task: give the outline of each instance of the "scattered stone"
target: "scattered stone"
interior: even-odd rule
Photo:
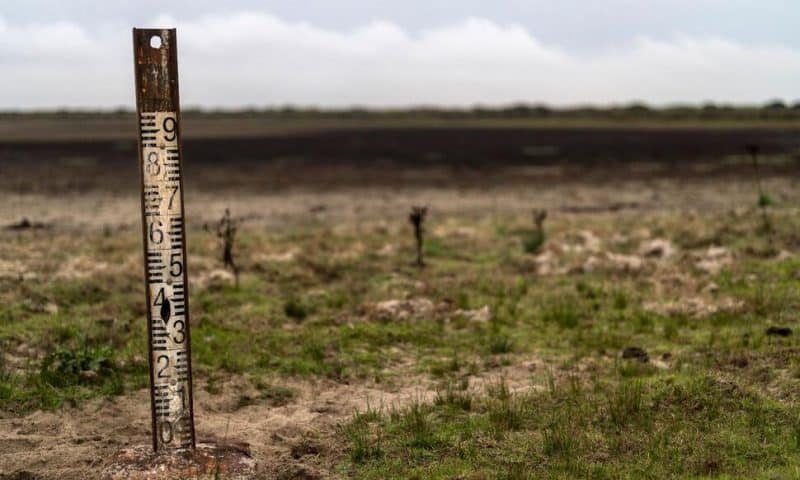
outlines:
[[[457,237],[466,238],[464,239],[475,238],[477,235],[477,231],[475,228],[467,226],[459,226],[451,224],[446,224],[444,225],[439,225],[432,230],[432,236],[445,238],[446,237],[452,238]]]
[[[577,235],[583,248],[590,252],[599,252],[601,249],[602,243],[599,237],[598,237],[591,231],[587,230],[579,231]]]
[[[276,263],[287,263],[293,261],[296,257],[299,251],[295,250],[288,250],[284,252],[265,254],[259,257],[259,261],[271,262]]]
[[[235,282],[235,277],[233,273],[228,270],[218,268],[210,271],[197,273],[195,282],[198,288],[202,289],[209,288],[218,288],[227,285],[233,285]]]
[[[693,318],[704,318],[715,313],[722,312],[735,312],[740,310],[744,305],[744,301],[731,298],[721,298],[713,301],[709,301],[701,297],[690,297],[666,302],[646,302],[643,306],[645,310],[662,315],[668,316],[679,315],[687,315]]]
[[[616,212],[627,209],[637,209],[641,206],[638,202],[614,202],[609,204],[593,205],[568,205],[561,208],[562,212],[573,213],[593,213],[612,212]]]
[[[770,326],[766,331],[766,335],[770,336],[787,337],[791,336],[793,332],[791,328],[787,327]]]
[[[558,268],[558,259],[554,253],[550,250],[546,250],[535,257],[534,261],[535,265],[536,273],[543,276],[548,275],[561,274],[565,273],[563,268]]]
[[[695,264],[696,267],[703,272],[709,275],[716,275],[726,266],[732,264],[732,258],[728,249],[716,246],[710,246],[703,255],[698,258]]]
[[[703,288],[703,292],[705,292],[713,295],[714,294],[718,293],[719,289],[719,287],[715,282],[711,282]]]
[[[675,251],[675,249],[671,242],[665,239],[656,238],[648,241],[641,245],[639,250],[639,254],[648,258],[665,259],[673,255]]]
[[[0,480],[39,480],[41,477],[29,471],[25,470],[18,470],[18,471],[7,474],[0,472]]]
[[[603,263],[599,257],[592,255],[580,266],[579,270],[583,273],[591,273],[595,272],[599,270],[603,267]]]
[[[338,410],[338,408],[334,401],[326,400],[321,402],[312,404],[310,410],[315,413],[326,414],[336,413]]]
[[[418,299],[400,300],[390,300],[377,303],[373,307],[373,312],[378,319],[385,320],[405,320],[411,318],[422,318],[430,316],[433,312],[435,307],[432,301],[426,298],[416,298]]]
[[[294,459],[299,459],[302,457],[312,455],[319,455],[323,449],[322,445],[309,439],[305,438],[291,446],[290,453]]]
[[[707,249],[706,254],[706,258],[720,258],[726,256],[728,256],[729,252],[727,248],[719,246],[712,246]]]
[[[28,266],[21,262],[16,260],[14,261],[8,261],[0,259],[0,280],[17,280],[21,281],[27,279],[31,279],[36,277],[35,273],[27,270]]]
[[[616,233],[611,237],[610,242],[617,247],[620,247],[626,245],[629,241],[630,240],[628,236],[620,233]]]
[[[55,278],[62,279],[71,280],[91,278],[108,272],[110,267],[107,262],[99,261],[95,258],[84,255],[77,255],[71,257],[61,264],[55,274]]]
[[[23,217],[19,222],[12,223],[5,226],[5,230],[19,231],[23,230],[42,229],[47,228],[47,224],[40,222],[32,222],[27,218]]]
[[[629,359],[636,360],[640,362],[645,363],[649,361],[649,357],[646,351],[639,347],[628,347],[623,350],[622,355],[622,359]]]
[[[229,443],[200,443],[195,450],[179,451],[168,454],[155,454],[150,445],[123,449],[112,457],[102,473],[103,480],[132,479],[147,479],[152,480],[186,478],[201,479],[234,478],[244,480],[255,478],[255,462],[250,454],[249,449]]]
[[[731,358],[730,361],[731,365],[738,368],[745,368],[749,365],[749,361],[747,357],[743,355],[739,355]]]
[[[637,256],[607,252],[603,255],[591,255],[577,270],[583,273],[591,273],[601,271],[621,273],[635,273],[641,271],[644,266],[643,260]]]
[[[275,478],[279,480],[318,480],[323,477],[309,466],[298,464],[294,465],[284,466]]]
[[[642,259],[637,256],[612,253],[607,253],[607,261],[614,271],[621,271],[627,273],[632,273],[640,271],[643,267],[644,263]]]
[[[483,323],[488,322],[491,318],[491,312],[489,307],[490,306],[486,305],[479,309],[467,310],[459,309],[454,312],[454,316],[459,316],[473,322]]]

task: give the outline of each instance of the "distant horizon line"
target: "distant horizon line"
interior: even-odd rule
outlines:
[[[627,102],[600,104],[588,103],[569,105],[556,105],[543,102],[515,102],[504,104],[439,105],[435,104],[410,104],[406,106],[374,106],[366,105],[332,106],[290,104],[279,104],[228,106],[214,106],[188,105],[180,107],[183,112],[232,114],[243,113],[302,113],[331,114],[354,113],[376,114],[431,113],[504,113],[530,111],[530,113],[560,113],[593,112],[646,111],[657,112],[726,110],[730,111],[791,110],[800,110],[800,98],[791,102],[781,99],[774,99],[756,103],[716,102],[718,101],[696,102],[678,102],[663,104],[656,104],[635,100]],[[71,106],[0,108],[0,115],[19,114],[112,114],[135,113],[136,109],[131,105],[120,105],[111,107],[91,106]]]

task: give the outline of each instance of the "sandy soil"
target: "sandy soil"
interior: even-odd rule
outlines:
[[[321,191],[300,189],[268,193],[222,190],[212,193],[205,191],[188,191],[186,199],[187,221],[190,227],[217,222],[227,208],[249,225],[275,227],[290,224],[356,224],[369,221],[401,219],[405,216],[410,205],[428,205],[432,215],[473,218],[489,216],[515,216],[535,208],[545,208],[552,212],[567,214],[627,213],[682,210],[702,212],[727,210],[752,199],[755,189],[753,180],[746,178],[722,179],[673,179],[621,180],[611,183],[564,185],[555,183],[524,186],[490,186],[486,188],[448,188],[414,187],[382,188],[359,187]],[[115,228],[138,227],[140,220],[138,195],[134,192],[111,194],[102,190],[54,195],[5,192],[0,207],[0,225],[10,225],[24,218],[58,228]],[[764,187],[779,199],[790,199],[797,195],[797,179],[784,176],[763,180]]]
[[[334,462],[343,449],[339,428],[356,413],[372,409],[387,411],[416,402],[430,402],[436,394],[435,385],[426,378],[410,376],[400,384],[388,385],[365,384],[343,384],[330,381],[305,381],[276,379],[276,384],[292,389],[298,395],[286,406],[270,406],[264,403],[239,407],[239,398],[244,395],[257,396],[258,392],[244,379],[236,378],[221,386],[223,392],[211,394],[199,387],[195,393],[196,428],[198,441],[215,441],[249,445],[252,457],[256,460],[259,478],[309,479],[340,478]],[[122,448],[148,444],[150,437],[150,416],[148,390],[141,390],[134,393],[114,398],[93,400],[81,406],[50,412],[37,411],[24,417],[0,419],[0,474],[2,479],[50,479],[69,480],[100,478],[111,456]],[[503,381],[512,393],[534,388],[545,388],[546,374],[552,374],[549,363],[540,357],[518,357],[513,365],[470,377],[470,389],[477,392]]]

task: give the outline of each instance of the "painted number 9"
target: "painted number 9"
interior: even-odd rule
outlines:
[[[164,137],[165,141],[169,141],[170,142],[175,140],[177,135],[176,130],[176,119],[172,117],[167,117],[163,119],[162,130],[165,132]]]

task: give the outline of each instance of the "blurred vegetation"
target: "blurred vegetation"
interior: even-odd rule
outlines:
[[[330,119],[378,121],[475,120],[525,120],[572,121],[577,120],[607,122],[715,122],[792,121],[800,120],[800,101],[788,104],[780,100],[773,100],[761,105],[740,105],[709,103],[700,105],[682,104],[655,107],[639,102],[601,107],[597,106],[555,107],[540,104],[530,104],[522,103],[496,107],[480,106],[465,108],[448,108],[429,106],[395,109],[352,108],[346,109],[330,109],[291,106],[241,109],[202,109],[190,106],[182,108],[182,117],[190,118],[217,117],[298,120]],[[129,117],[134,115],[135,111],[125,108],[113,110],[0,111],[0,119],[11,119],[20,117],[41,118],[62,118]]]

